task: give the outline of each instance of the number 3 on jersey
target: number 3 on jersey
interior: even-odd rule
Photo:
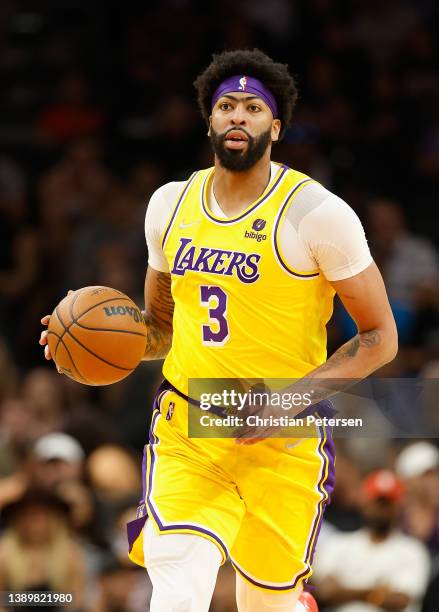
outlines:
[[[228,296],[219,286],[200,285],[201,301],[201,305],[208,307],[209,319],[209,325],[202,325],[202,340],[204,345],[213,346],[222,346],[229,340],[229,331],[228,322],[226,318],[227,310],[227,302]]]

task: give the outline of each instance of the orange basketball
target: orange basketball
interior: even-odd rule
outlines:
[[[51,315],[48,328],[48,343],[52,357],[60,371],[78,382],[89,385],[108,385],[127,377],[137,366],[145,353],[147,330],[144,319],[140,310],[132,300],[120,291],[111,288],[99,286],[91,286],[82,288],[70,294],[61,301]]]

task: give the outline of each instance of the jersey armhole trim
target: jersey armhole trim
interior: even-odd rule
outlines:
[[[285,258],[282,254],[278,234],[280,226],[292,201],[299,191],[306,185],[312,182],[315,183],[317,182],[310,178],[305,178],[295,185],[288,195],[281,208],[278,214],[274,225],[273,238],[273,251],[280,266],[289,274],[295,277],[303,278],[304,279],[316,277],[320,275],[320,271],[316,269],[309,272],[301,272],[293,268],[288,265]]]
[[[189,187],[193,181],[198,172],[194,172],[187,181],[181,191],[178,198],[172,214],[162,235],[161,242],[161,246],[163,250],[168,236],[168,235],[173,223],[178,210],[180,206],[183,201],[187,191]]]

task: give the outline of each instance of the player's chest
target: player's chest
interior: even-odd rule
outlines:
[[[264,273],[268,273],[274,264],[272,242],[273,221],[261,216],[253,217],[231,224],[217,224],[203,219],[180,221],[174,229],[166,245],[165,252],[172,276],[183,277],[190,273],[194,275],[203,275],[233,279],[245,284],[257,282]]]

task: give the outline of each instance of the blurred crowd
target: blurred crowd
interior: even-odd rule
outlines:
[[[150,588],[146,573],[127,560],[125,523],[133,518],[142,489],[140,463],[150,417],[152,395],[160,379],[160,362],[144,363],[121,384],[91,389],[68,380],[45,363],[38,342],[41,316],[50,312],[69,289],[97,283],[121,289],[142,306],[143,282],[148,256],[142,230],[148,198],[157,187],[170,180],[184,180],[194,169],[212,164],[206,131],[195,104],[192,82],[216,50],[259,47],[296,73],[301,98],[285,140],[273,148],[273,158],[313,176],[348,202],[363,220],[373,255],[383,274],[399,330],[400,354],[381,374],[390,377],[439,378],[439,233],[433,210],[439,198],[439,82],[437,74],[439,13],[436,0],[231,0],[215,1],[163,0],[104,7],[93,0],[72,2],[5,0],[0,4],[0,446],[0,591],[30,589],[75,592],[76,610],[104,612],[146,611]],[[315,592],[323,611],[439,610],[439,465],[437,441],[360,439],[338,440],[337,485],[316,553]],[[223,566],[212,606],[213,612],[234,612],[232,569]],[[337,302],[329,330],[329,353],[355,332],[352,322]]]

